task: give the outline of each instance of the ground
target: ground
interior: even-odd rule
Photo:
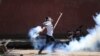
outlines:
[[[5,53],[5,56],[100,56],[100,52],[69,52],[61,53],[63,52],[52,53],[46,54],[46,51],[42,52],[45,53],[40,55],[36,54],[38,53],[38,50],[34,50],[30,49],[32,50],[28,49],[27,50],[17,49],[12,49],[14,50],[9,50],[8,53]]]

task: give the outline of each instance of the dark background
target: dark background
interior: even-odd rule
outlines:
[[[74,30],[78,28],[81,25],[83,25],[82,30],[85,34],[86,33],[86,29],[89,28],[93,27],[95,23],[92,18],[93,14],[94,16],[96,12],[100,12],[100,0],[0,0],[0,38],[16,38],[20,37],[22,38],[26,38],[27,35],[30,28],[34,27],[38,25],[42,25],[43,22],[45,17],[48,16],[52,17],[54,19],[54,23],[55,23],[59,15],[59,12],[63,12],[63,14],[56,28],[55,27],[54,35],[59,35],[57,36],[66,35],[66,32],[70,30]],[[45,34],[44,32],[43,34]]]

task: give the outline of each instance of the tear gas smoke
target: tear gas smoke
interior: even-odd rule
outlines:
[[[86,36],[79,37],[81,38],[79,41],[75,40],[70,42],[68,46],[69,47],[69,51],[99,51],[99,47],[98,47],[100,44],[99,45],[100,39],[100,14],[97,14],[97,15],[93,17],[93,18],[96,23],[95,27],[91,29],[87,29],[88,33]]]
[[[93,18],[96,24],[94,28],[90,29],[87,29],[88,33],[86,36],[82,36],[79,38],[82,38],[78,41],[75,39],[69,42],[69,44],[67,44],[65,43],[56,45],[56,47],[53,47],[54,43],[50,45],[45,49],[48,50],[52,52],[52,50],[59,50],[59,49],[65,52],[65,51],[69,52],[80,51],[100,51],[100,14],[96,14],[96,16],[93,16]],[[32,35],[30,34],[31,37],[33,37]],[[35,31],[36,30],[32,31],[35,32]],[[36,38],[36,36],[34,37],[35,38]],[[38,40],[33,40],[36,41]],[[38,34],[38,36],[39,36],[39,35]],[[38,44],[38,43],[37,42],[37,44]]]
[[[38,49],[46,43],[42,42],[46,40],[39,38],[38,39],[39,35],[39,31],[40,33],[42,31],[42,27],[40,26],[38,26],[30,29],[28,34],[30,38],[30,40],[32,44],[32,47],[33,45],[34,49]]]

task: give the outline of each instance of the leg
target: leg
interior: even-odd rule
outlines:
[[[54,37],[47,35],[46,36],[46,44],[51,42],[55,41]]]
[[[43,50],[48,46],[47,45],[43,46],[39,51],[38,54],[41,54]]]

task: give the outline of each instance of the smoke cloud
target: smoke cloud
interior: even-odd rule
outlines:
[[[69,52],[82,51],[100,51],[100,14],[96,14],[96,16],[93,16],[93,19],[95,22],[96,23],[94,28],[88,29],[87,28],[88,34],[85,36],[81,36],[79,41],[78,41],[75,39],[69,42],[69,44],[63,43],[64,44],[59,43],[55,45],[57,46],[54,47],[55,43],[52,44],[47,46],[46,49],[47,50],[50,52],[53,52],[55,49],[55,51],[60,50],[65,52]],[[33,31],[34,32],[38,30],[36,28],[36,30],[33,30],[32,29],[31,34],[29,34],[31,38],[31,41],[33,37],[34,39],[35,39],[34,41],[36,41],[36,43],[34,42],[36,44],[33,46],[37,46],[37,44],[41,45],[43,45],[41,44],[45,42],[46,41],[42,41],[41,43],[37,43],[37,41],[36,39],[35,38],[37,38],[32,36],[32,35],[33,34],[34,35],[33,33],[32,32]],[[39,29],[41,28],[38,28]]]
[[[93,18],[96,24],[94,28],[90,29],[87,29],[88,33],[86,36],[79,37],[81,38],[79,41],[75,40],[70,42],[68,46],[69,47],[69,51],[100,51],[100,46],[99,48],[100,42],[100,14],[96,14],[96,16],[93,16]]]

